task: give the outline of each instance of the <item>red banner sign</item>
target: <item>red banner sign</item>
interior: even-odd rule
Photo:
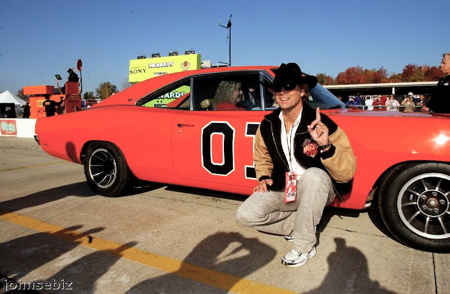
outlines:
[[[0,120],[1,130],[1,134],[4,135],[17,135],[17,128],[16,121],[14,120]]]

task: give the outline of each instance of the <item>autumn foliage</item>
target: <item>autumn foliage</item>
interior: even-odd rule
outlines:
[[[400,74],[395,73],[388,75],[387,71],[382,67],[378,69],[365,69],[361,66],[357,66],[348,68],[343,72],[340,72],[334,79],[330,76],[321,73],[317,75],[319,82],[325,85],[359,84],[378,83],[401,82],[412,82],[433,81],[437,81],[442,75],[442,73],[438,67],[425,65],[423,66],[418,66],[414,64],[407,64]]]

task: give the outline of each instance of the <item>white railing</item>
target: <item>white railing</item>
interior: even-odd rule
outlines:
[[[385,105],[374,105],[370,106],[366,105],[346,105],[346,108],[353,109],[369,110],[380,111],[387,111],[387,106]],[[404,109],[407,108],[413,108],[414,110],[414,112],[421,112],[421,110],[422,106],[404,106],[400,105],[402,106],[396,106],[397,110],[388,110],[391,111],[404,112]]]

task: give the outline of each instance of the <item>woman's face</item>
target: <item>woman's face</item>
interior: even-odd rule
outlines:
[[[235,90],[234,90],[232,99],[233,103],[236,103],[243,100],[243,92],[240,86],[236,86]]]

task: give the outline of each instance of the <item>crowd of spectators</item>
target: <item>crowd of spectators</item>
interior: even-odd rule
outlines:
[[[427,104],[428,99],[425,94],[415,95],[411,92],[406,95],[363,95],[357,94],[346,97],[338,96],[338,98],[351,108],[357,108],[365,110],[382,111],[389,111],[412,112],[421,112],[421,108]]]

